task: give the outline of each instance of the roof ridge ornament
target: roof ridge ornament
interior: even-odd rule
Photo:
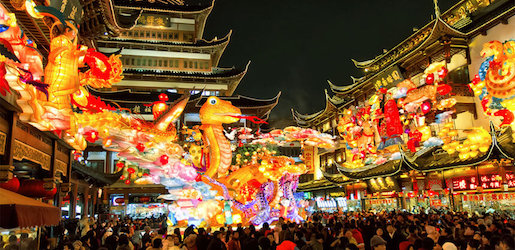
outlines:
[[[440,17],[441,14],[440,9],[438,5],[438,0],[433,0],[434,4],[434,8],[435,14],[436,19]]]

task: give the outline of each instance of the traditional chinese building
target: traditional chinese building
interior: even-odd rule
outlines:
[[[454,155],[449,155],[437,147],[430,150],[412,154],[402,151],[399,159],[387,161],[383,164],[370,164],[360,170],[341,168],[341,163],[349,160],[344,146],[333,152],[317,152],[314,175],[303,177],[305,182],[298,185],[300,191],[317,192],[326,199],[330,196],[328,191],[321,193],[320,190],[344,189],[349,200],[352,193],[355,198],[360,193],[362,207],[367,209],[374,208],[411,208],[412,198],[399,198],[402,186],[406,193],[420,190],[436,190],[434,194],[441,194],[436,198],[429,198],[432,206],[434,201],[453,203],[441,198],[444,190],[452,186],[453,179],[464,175],[468,166],[486,177],[494,171],[507,172],[505,177],[502,173],[494,185],[509,182],[510,171],[513,171],[513,157],[506,153],[513,145],[509,138],[512,131],[505,131],[501,133],[490,126],[488,118],[483,114],[481,105],[470,90],[468,84],[481,63],[479,52],[483,43],[492,39],[485,37],[492,31],[494,40],[506,40],[514,37],[512,20],[515,13],[515,7],[511,1],[461,1],[440,16],[439,8],[435,6],[436,18],[390,50],[370,60],[360,62],[353,60],[356,67],[364,71],[364,76],[357,78],[352,77],[352,83],[344,86],[339,86],[329,82],[333,97],[326,92],[326,106],[324,110],[311,114],[302,114],[292,109],[293,116],[298,125],[337,135],[338,121],[345,110],[351,107],[363,107],[379,88],[388,89],[408,79],[418,87],[425,84],[424,70],[430,65],[440,62],[445,63],[448,70],[448,83],[452,88],[456,103],[452,117],[454,126],[459,133],[473,127],[481,127],[490,132],[497,144],[490,147],[488,154],[483,154],[474,158],[461,159]],[[459,208],[461,204],[446,204],[450,207]],[[506,189],[497,187],[497,192],[509,190],[507,185]],[[367,185],[356,188],[356,182]],[[335,105],[335,100],[341,100],[340,105]],[[344,159],[338,160],[338,155]],[[458,198],[456,203],[462,202]]]

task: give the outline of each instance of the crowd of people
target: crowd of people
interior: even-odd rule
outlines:
[[[515,249],[515,220],[495,214],[470,216],[466,213],[454,213],[414,214],[403,212],[392,212],[388,213],[315,213],[306,221],[299,224],[287,221],[281,218],[270,225],[266,222],[258,228],[251,225],[247,227],[240,225],[236,227],[202,228],[189,227],[183,230],[176,228],[169,230],[166,223],[166,218],[133,220],[129,219],[113,219],[104,221],[84,220],[74,223],[64,223],[60,228],[55,228],[60,238],[56,249],[97,250],[137,250],[141,249],[152,250],[216,250],[220,249],[233,250],[247,249],[252,250],[320,250],[325,249],[364,250],[417,250],[421,249],[426,250],[488,249],[502,250]],[[20,247],[23,243],[28,247],[26,240],[19,240],[11,236],[3,249],[36,249]],[[52,249],[49,244],[43,244],[43,249]]]

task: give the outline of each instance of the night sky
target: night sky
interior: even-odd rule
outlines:
[[[251,63],[248,72],[241,82],[235,93],[258,98],[270,98],[282,91],[279,103],[272,112],[269,121],[273,127],[280,127],[292,122],[291,107],[302,113],[313,113],[324,108],[324,89],[329,89],[327,79],[338,85],[346,85],[351,83],[350,76],[361,77],[363,72],[355,68],[351,59],[362,61],[371,59],[382,53],[383,49],[390,49],[413,33],[413,28],[420,28],[429,22],[434,14],[434,5],[432,0],[361,0],[357,1],[343,0],[271,0],[257,1],[235,0],[216,0],[214,8],[207,21],[204,35],[204,39],[220,38],[224,36],[232,29],[233,33],[231,40],[221,59],[219,66],[229,66],[244,67],[250,59]],[[443,13],[459,0],[439,0],[439,7]],[[199,2],[199,0],[185,0],[190,4]]]

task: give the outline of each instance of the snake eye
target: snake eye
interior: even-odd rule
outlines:
[[[213,98],[208,102],[212,105],[213,105],[217,103],[217,100]]]

